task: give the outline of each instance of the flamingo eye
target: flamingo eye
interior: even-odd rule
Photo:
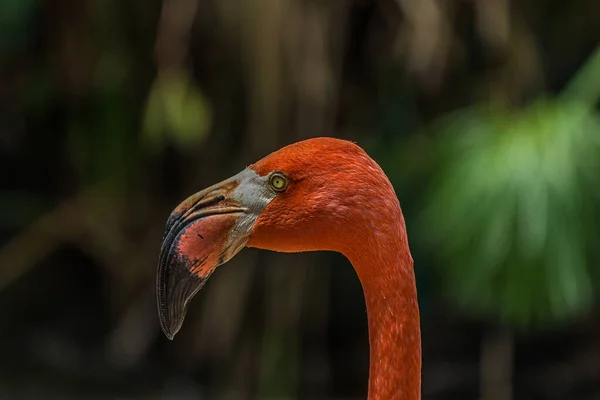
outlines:
[[[269,182],[270,184],[273,189],[278,192],[283,192],[287,187],[289,182],[288,180],[283,174],[279,173],[275,173],[270,177]]]

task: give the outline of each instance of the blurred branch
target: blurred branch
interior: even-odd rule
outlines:
[[[99,187],[93,187],[68,200],[66,200],[53,210],[43,216],[38,220],[27,227],[0,249],[0,263],[3,267],[0,271],[0,291],[6,288],[9,284],[23,275],[43,259],[47,257],[60,246],[63,242],[77,238],[82,232],[81,204],[102,193]]]
[[[336,97],[336,88],[339,83],[339,78],[334,72],[333,67],[340,55],[339,50],[335,48],[331,37],[339,30],[343,30],[346,26],[344,11],[338,4],[325,5],[321,3],[292,2],[290,6],[297,17],[292,18],[288,16],[289,22],[288,27],[285,31],[289,39],[286,43],[289,56],[288,66],[294,77],[294,86],[293,91],[296,97],[295,124],[295,139],[301,139],[334,129],[332,125],[335,112],[333,108]],[[334,18],[338,22],[335,24],[330,23]]]
[[[508,0],[477,0],[473,1],[477,16],[478,27],[481,35],[490,47],[495,48],[502,48],[506,46],[508,42],[510,34],[510,5]]]
[[[162,225],[158,223],[147,225],[143,236],[133,241],[129,240],[124,236],[125,224],[121,219],[125,207],[106,191],[104,184],[97,184],[82,191],[71,199],[65,200],[55,208],[28,226],[0,249],[0,264],[4,266],[0,271],[0,291],[24,274],[66,242],[76,243],[83,250],[94,257],[101,265],[120,277],[136,280],[148,270],[142,267],[147,264],[149,255],[157,245],[155,238],[160,238]],[[140,243],[146,246],[146,251],[139,251]],[[124,263],[129,268],[123,268]]]
[[[283,95],[283,70],[281,52],[282,35],[285,17],[292,18],[298,17],[287,12],[290,0],[249,0],[246,5],[255,12],[248,12],[243,20],[242,33],[243,58],[246,65],[247,80],[249,85],[249,120],[248,127],[250,134],[248,138],[248,147],[255,154],[262,154],[274,145],[279,143],[278,136],[279,125],[283,108],[281,103],[287,100]]]
[[[180,68],[187,62],[189,43],[192,28],[198,7],[198,0],[164,0],[158,27],[155,51],[156,62],[159,70],[171,68]]]
[[[481,367],[481,400],[508,400],[512,399],[512,389],[513,363],[514,344],[513,333],[508,329],[500,329],[486,333],[482,344],[480,369]]]
[[[430,88],[437,88],[441,83],[453,35],[451,24],[448,21],[447,5],[445,1],[431,0],[412,1],[408,0],[395,0],[406,16],[407,20],[406,26],[398,36],[398,43],[403,45],[408,49],[405,57],[408,70],[417,75],[423,84]]]

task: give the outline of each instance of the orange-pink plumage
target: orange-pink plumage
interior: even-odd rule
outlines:
[[[289,145],[269,155],[235,176],[202,192],[202,197],[217,191],[223,192],[225,206],[232,207],[236,220],[235,226],[224,229],[230,232],[228,237],[214,241],[214,252],[219,255],[220,263],[225,262],[244,246],[287,252],[327,250],[341,252],[351,261],[362,284],[367,307],[370,344],[370,357],[369,400],[420,400],[421,370],[421,349],[419,313],[412,257],[409,250],[404,219],[392,185],[379,165],[354,143],[332,138],[315,138]],[[288,182],[284,190],[270,190],[269,183],[273,175],[282,176]],[[161,324],[170,338],[181,325],[173,324],[177,329],[169,327],[172,317],[161,315]],[[177,257],[177,246],[163,246],[161,260]],[[171,219],[179,217],[192,206],[187,203],[177,208]],[[159,288],[159,302],[167,297],[168,285]],[[219,205],[205,207],[206,212],[220,212]],[[196,222],[195,229],[202,229],[202,220]],[[174,316],[183,320],[183,315],[173,312]],[[186,223],[182,222],[180,228],[170,230],[184,229]],[[182,264],[181,268],[190,270],[190,266]],[[212,226],[212,230],[223,231]]]

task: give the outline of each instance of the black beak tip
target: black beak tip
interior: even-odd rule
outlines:
[[[168,332],[164,332],[165,336],[170,340],[173,340],[175,335],[175,333]]]
[[[175,336],[178,332],[181,326],[181,324],[175,325],[173,319],[169,320],[169,318],[165,315],[161,315],[159,314],[161,329],[163,333],[169,340],[173,340]]]
[[[201,279],[191,273],[189,268],[193,263],[188,259],[173,252],[174,254],[161,255],[157,276],[157,298],[160,324],[164,334],[169,340],[173,340],[183,324],[187,311],[188,306],[190,301],[203,285],[207,278]],[[162,250],[166,253],[168,250]]]

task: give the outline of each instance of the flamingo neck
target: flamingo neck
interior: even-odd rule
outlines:
[[[362,284],[367,309],[370,347],[370,363],[368,400],[421,400],[421,354],[420,321],[413,264],[406,237],[404,221],[400,212],[397,226],[387,224],[388,232],[376,232],[367,239],[364,246],[357,247],[349,251],[348,257],[352,263]]]

